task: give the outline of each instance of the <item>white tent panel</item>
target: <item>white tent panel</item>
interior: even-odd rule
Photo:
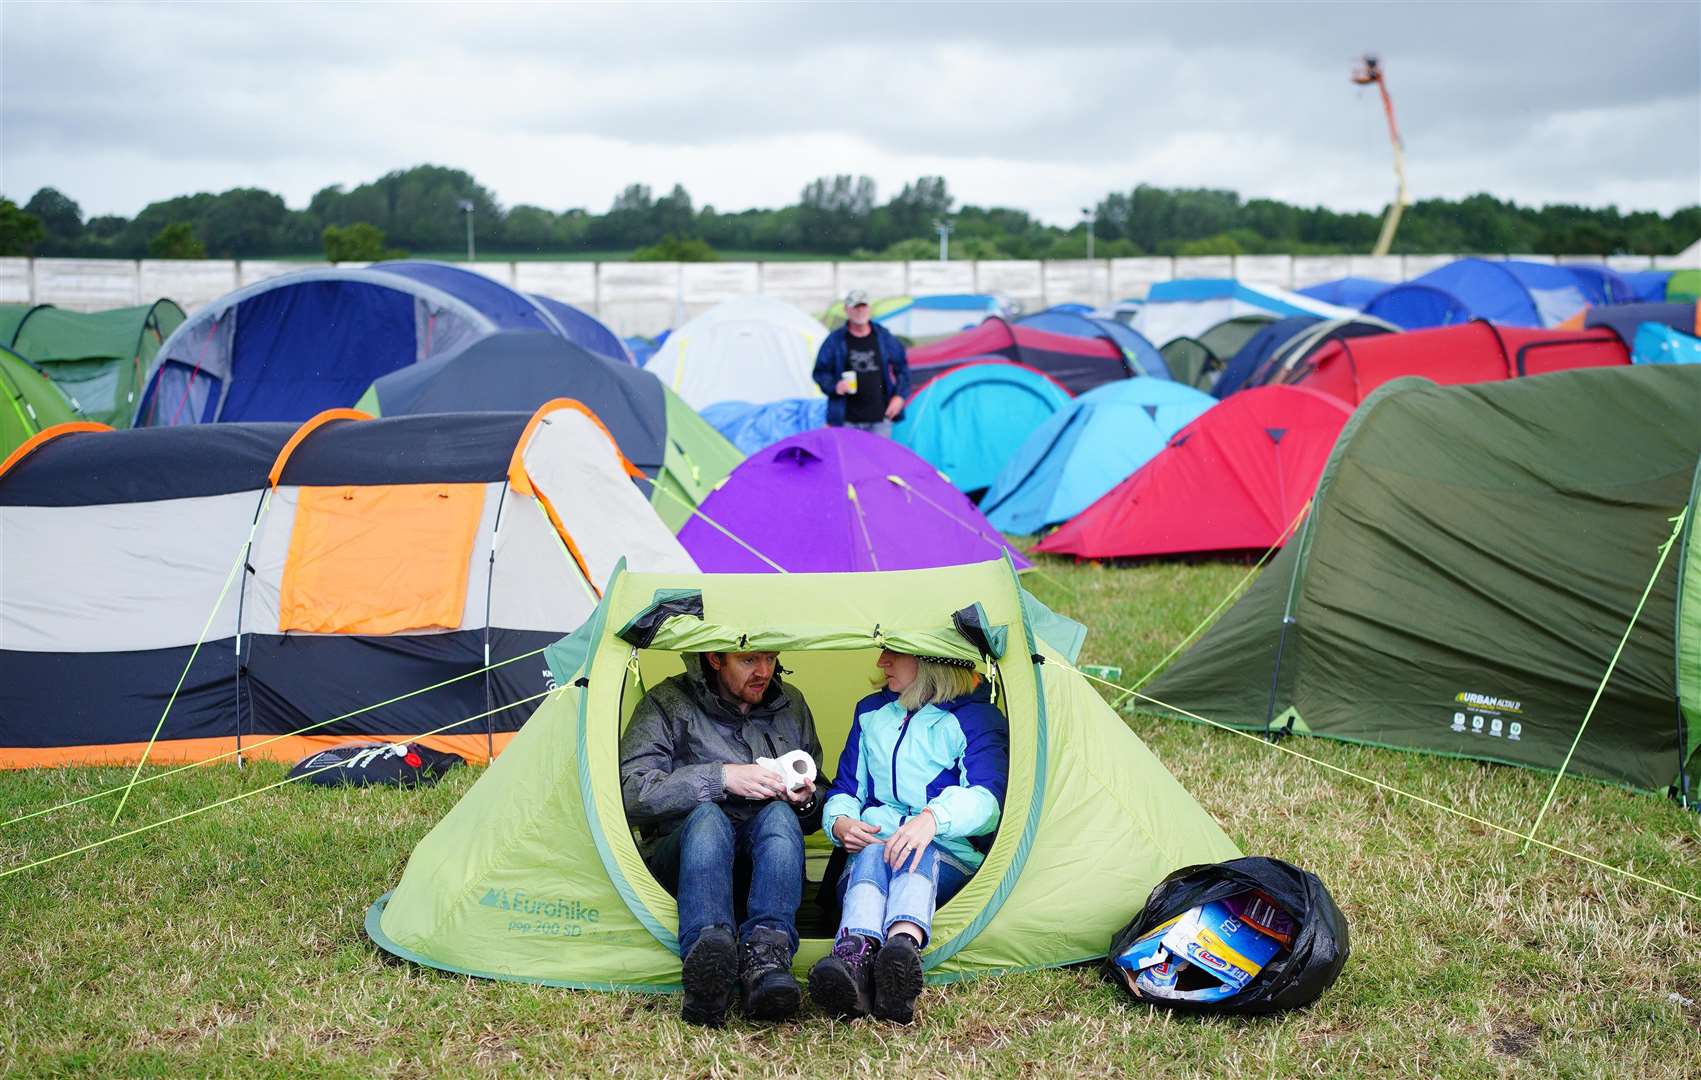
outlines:
[[[203,635],[210,642],[235,634],[240,583],[233,580],[209,627],[208,619],[249,532],[261,496],[258,491],[120,504],[56,507],[6,506],[0,517],[0,650],[88,653],[146,650],[194,645]]]
[[[822,394],[811,377],[817,351],[827,332],[820,323],[788,304],[767,297],[756,296],[725,301],[675,330],[645,366],[695,409],[729,400],[760,404],[789,399],[818,397]]]

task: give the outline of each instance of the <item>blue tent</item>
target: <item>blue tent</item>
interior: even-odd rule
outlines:
[[[218,421],[304,420],[326,409],[351,406],[376,378],[500,330],[534,331],[569,337],[552,313],[528,297],[482,275],[444,264],[400,260],[364,268],[324,267],[271,278],[222,297],[193,314],[161,345],[147,374],[135,426],[168,426]]]
[[[1211,396],[1176,382],[1140,379],[1107,384],[1081,395],[1035,430],[1009,460],[980,506],[994,526],[1007,533],[1032,533],[1068,519],[1090,506],[1165,447],[1170,437],[1217,402]]]
[[[1211,396],[1220,399],[1243,387],[1251,376],[1281,347],[1297,335],[1323,321],[1313,316],[1289,316],[1264,325],[1229,359],[1211,387]]]
[[[1296,290],[1299,294],[1331,304],[1361,310],[1373,298],[1391,286],[1389,282],[1370,278],[1347,276]]]
[[[562,301],[535,292],[529,296],[553,316],[568,340],[605,358],[628,364],[636,364],[633,355],[622,339],[596,317]]]
[[[1632,354],[1632,364],[1701,364],[1701,339],[1657,323],[1648,322],[1642,324],[1636,332]]]
[[[628,336],[621,340],[632,357],[635,366],[644,367],[665,342],[671,331],[663,330],[654,339],[641,336]]]
[[[1667,298],[1667,287],[1673,271],[1667,270],[1651,270],[1630,273],[1622,275],[1625,281],[1633,291],[1638,302],[1664,302]]]
[[[1525,261],[1466,258],[1441,266],[1404,284],[1387,288],[1362,309],[1408,330],[1458,324],[1479,318],[1503,325],[1530,327],[1553,327],[1590,304],[1625,302],[1635,294],[1621,276],[1603,267],[1550,265]]]
[[[782,440],[826,425],[827,398],[822,397],[811,399],[789,399],[762,404],[734,401],[714,403],[701,410],[702,417],[742,453],[748,456]]]
[[[965,363],[924,384],[916,393],[893,432],[893,438],[923,457],[962,491],[972,494],[987,489],[1011,454],[1034,429],[1071,400],[1067,391],[1042,373],[1020,364],[995,359]]]
[[[1121,350],[1132,368],[1149,377],[1169,379],[1171,374],[1161,354],[1144,336],[1127,325],[1112,319],[1093,317],[1089,313],[1067,310],[1082,305],[1057,305],[1046,310],[1017,320],[1017,325],[1027,326],[1044,331],[1082,337],[1107,339]]]

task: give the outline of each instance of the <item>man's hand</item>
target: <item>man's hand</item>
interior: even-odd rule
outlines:
[[[904,407],[905,403],[905,399],[901,396],[893,396],[888,402],[884,413],[886,420],[895,420]]]
[[[802,786],[795,790],[789,790],[785,792],[784,797],[789,803],[800,808],[808,804],[815,794],[816,788],[814,782],[806,781]]]
[[[848,380],[842,379],[837,382],[835,389],[835,394],[839,396],[848,396],[851,392],[851,384]]]
[[[847,852],[853,854],[878,841],[879,828],[857,818],[846,816],[838,819],[833,825],[833,834]]]
[[[747,799],[758,801],[786,796],[785,782],[777,775],[760,765],[754,764],[729,764],[722,765],[723,786],[728,793]]]
[[[901,870],[905,859],[913,856],[909,869],[915,869],[919,864],[921,854],[935,837],[937,830],[937,822],[932,812],[925,809],[901,825],[887,842],[885,861],[893,870]]]

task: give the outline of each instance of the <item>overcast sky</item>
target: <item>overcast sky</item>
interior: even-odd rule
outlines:
[[[269,188],[298,209],[321,186],[365,182],[389,170],[427,162],[465,168],[505,203],[604,210],[624,183],[684,184],[696,202],[725,210],[788,204],[811,177],[842,172],[874,176],[883,200],[916,175],[943,174],[960,201],[1021,207],[1057,224],[1076,222],[1080,207],[1135,184],[1202,185],[1344,209],[1380,209],[1394,189],[1380,100],[1347,80],[1359,53],[1381,54],[1399,115],[1414,198],[1488,191],[1526,203],[1565,202],[1662,210],[1701,202],[1701,3],[1438,3],[722,5],[366,4],[220,5],[0,3],[0,192],[21,203],[43,184],[58,187],[92,213],[133,214],[156,198],[242,186]]]

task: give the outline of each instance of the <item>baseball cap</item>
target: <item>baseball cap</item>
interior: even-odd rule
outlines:
[[[845,298],[844,305],[846,309],[862,304],[869,304],[869,297],[867,291],[860,289],[852,289],[847,292]]]

